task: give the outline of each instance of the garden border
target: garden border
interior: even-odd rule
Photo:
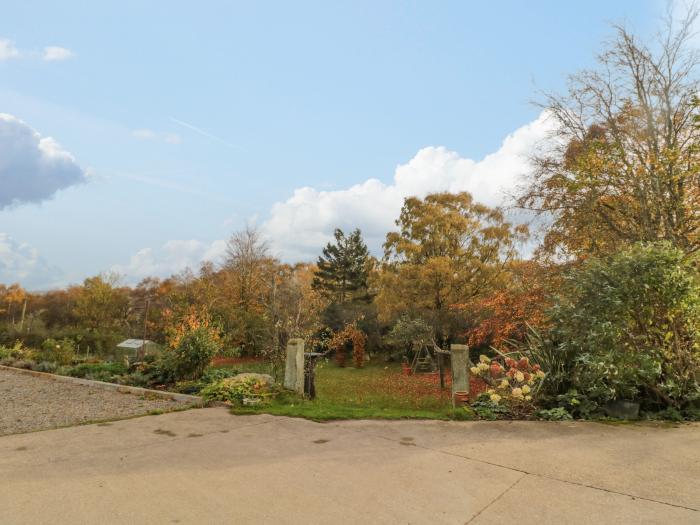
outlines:
[[[188,402],[197,407],[202,407],[207,406],[202,397],[190,395],[131,386],[73,377],[54,374],[19,368],[2,365],[0,365],[0,370],[4,370],[66,383],[77,384],[96,387],[115,391],[119,393],[158,397],[163,399],[181,402]]]

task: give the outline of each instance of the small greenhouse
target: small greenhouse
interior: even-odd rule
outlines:
[[[160,353],[160,346],[157,344],[149,340],[139,339],[127,339],[116,345],[115,355],[114,356],[115,360],[123,360],[127,358],[131,361],[142,359],[145,355],[152,355]]]

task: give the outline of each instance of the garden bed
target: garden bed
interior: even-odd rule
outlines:
[[[4,368],[0,372],[0,436],[108,420],[127,418],[142,415],[182,409],[191,407],[192,403],[184,398],[174,399],[152,395],[139,395],[93,385],[57,380],[39,375],[32,375]]]

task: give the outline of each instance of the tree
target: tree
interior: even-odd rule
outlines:
[[[698,11],[693,7],[680,25],[674,24],[671,12],[656,47],[645,45],[623,27],[617,27],[617,37],[598,58],[599,69],[579,73],[571,78],[568,92],[565,96],[548,95],[543,104],[556,127],[545,148],[534,157],[534,176],[518,201],[521,206],[545,215],[550,224],[543,247],[549,254],[579,255],[609,253],[620,246],[640,241],[667,240],[688,253],[700,248],[700,179],[698,175],[698,140],[700,132],[694,122],[697,111],[696,98],[700,85],[695,74],[700,56],[690,41]]]
[[[129,298],[126,289],[117,287],[118,276],[112,274],[97,276],[85,279],[76,301],[74,312],[79,324],[93,331],[107,331],[126,326],[129,311]]]
[[[7,305],[7,312],[8,320],[11,320],[12,324],[15,324],[15,311],[19,309],[24,304],[26,309],[27,293],[20,285],[18,283],[11,285],[3,290],[4,294],[4,301]],[[23,320],[24,314],[22,314],[22,322]]]
[[[341,229],[336,229],[334,233],[335,242],[327,244],[318,260],[313,283],[313,288],[322,292],[328,299],[337,304],[343,304],[348,301],[367,300],[367,286],[370,258],[368,249],[362,238],[360,230],[356,229],[347,237]]]
[[[232,306],[228,312],[229,322],[227,327],[231,341],[248,353],[257,354],[270,344],[271,338],[275,337],[275,312],[278,263],[270,254],[267,244],[257,229],[250,226],[233,234],[227,244],[227,258],[224,264],[225,299]]]
[[[234,233],[227,243],[226,252],[227,257],[223,267],[229,272],[237,297],[237,303],[244,311],[248,312],[258,307],[265,302],[263,298],[267,295],[267,289],[270,282],[270,270],[275,260],[270,256],[267,243],[256,228],[248,226],[243,230]]]
[[[385,318],[409,310],[424,311],[430,320],[437,338],[447,335],[454,335],[454,329],[450,325],[450,306],[470,300],[491,289],[502,275],[505,267],[516,255],[516,241],[526,239],[527,231],[524,226],[514,226],[505,220],[501,211],[474,202],[470,193],[433,193],[422,199],[411,197],[406,199],[396,224],[400,231],[388,233],[386,240],[381,290],[378,299]]]
[[[543,328],[546,322],[545,311],[549,302],[545,288],[545,281],[551,277],[551,270],[533,261],[518,261],[510,265],[503,287],[496,288],[490,293],[457,307],[470,313],[476,322],[466,331],[467,343],[472,349],[488,345],[500,347],[507,343],[523,342],[531,329],[537,330]]]

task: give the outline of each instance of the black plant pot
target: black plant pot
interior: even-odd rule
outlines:
[[[640,404],[635,402],[624,400],[615,400],[607,403],[603,408],[607,416],[622,419],[638,419],[639,415]]]

